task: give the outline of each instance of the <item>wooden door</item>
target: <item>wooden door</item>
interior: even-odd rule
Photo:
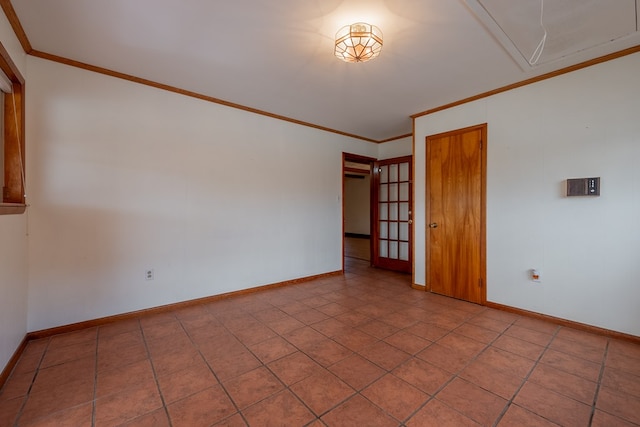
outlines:
[[[486,301],[485,278],[485,226],[486,124],[443,134],[427,137],[426,148],[427,175],[426,196],[427,288],[433,292],[481,304]]]
[[[374,164],[374,210],[373,251],[372,264],[376,267],[410,273],[412,269],[412,221],[411,217],[412,203],[412,155],[398,158],[379,161]]]

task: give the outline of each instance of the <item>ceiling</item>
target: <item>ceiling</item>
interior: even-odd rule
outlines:
[[[541,1],[533,0],[112,0],[12,0],[16,20],[23,28],[33,55],[52,55],[143,79],[370,140],[383,141],[412,133],[410,116],[600,56],[640,45],[637,12],[640,0],[544,0],[543,24],[547,30],[546,46],[535,66],[527,62],[545,32],[540,24]],[[333,37],[341,26],[361,21],[379,26],[385,36],[381,57],[366,63],[346,64],[333,57]]]

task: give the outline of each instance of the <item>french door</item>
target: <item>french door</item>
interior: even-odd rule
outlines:
[[[403,157],[375,162],[373,178],[374,187],[373,232],[373,251],[372,264],[376,267],[410,273],[412,269],[412,220],[411,216],[412,204],[412,156]]]

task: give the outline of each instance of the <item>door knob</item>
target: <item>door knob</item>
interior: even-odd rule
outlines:
[[[438,226],[438,224],[436,223],[430,223],[429,226],[431,228],[437,228]]]

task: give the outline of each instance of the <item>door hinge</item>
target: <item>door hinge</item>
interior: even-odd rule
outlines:
[[[478,284],[481,289],[483,286],[483,280],[481,277],[478,281]]]

